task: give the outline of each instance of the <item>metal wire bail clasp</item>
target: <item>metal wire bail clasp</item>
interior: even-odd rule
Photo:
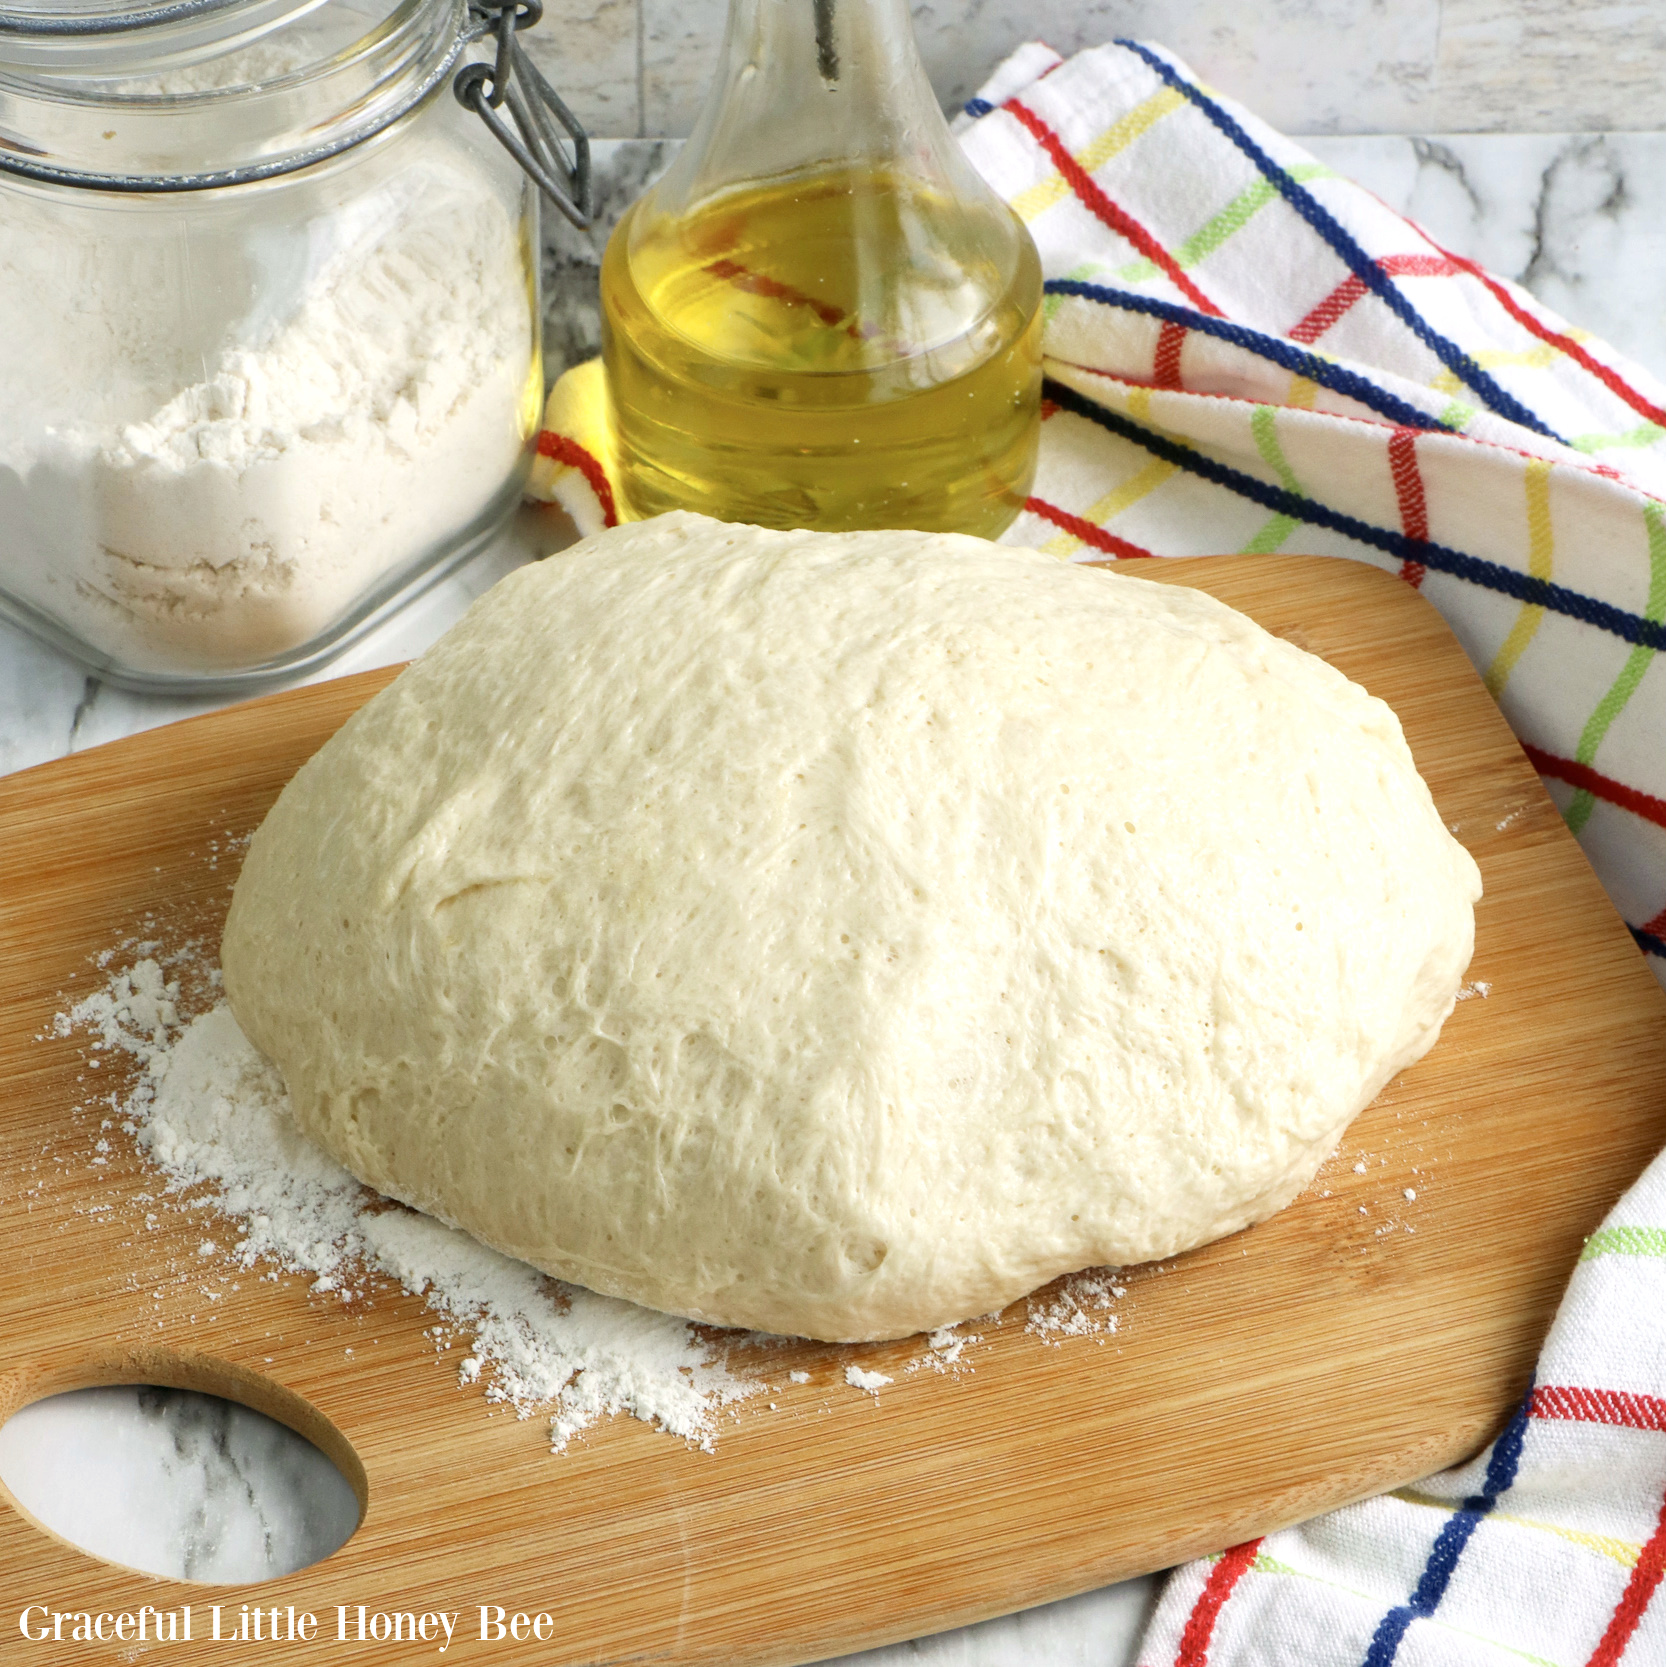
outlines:
[[[588,226],[593,212],[589,138],[580,124],[518,43],[517,31],[534,26],[542,17],[543,0],[470,0],[471,39],[496,38],[495,62],[468,64],[454,76],[454,91],[460,102],[477,113],[494,135],[574,226]],[[556,126],[558,122],[573,144],[571,163]],[[499,112],[506,103],[514,125]]]

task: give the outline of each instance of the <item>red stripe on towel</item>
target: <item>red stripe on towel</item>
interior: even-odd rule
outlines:
[[[1618,1391],[1558,1386],[1541,1386],[1534,1390],[1529,1411],[1533,1418],[1575,1421],[1663,1432],[1666,1409],[1663,1398]]]
[[[1182,349],[1188,333],[1184,327],[1171,321],[1165,321],[1161,324],[1154,352],[1153,385],[1158,389],[1179,390],[1183,388],[1180,367]]]
[[[605,528],[618,526],[617,510],[612,488],[600,463],[590,452],[568,437],[543,429],[538,436],[537,448],[540,455],[576,468],[582,473],[595,494],[602,510]]]
[[[1153,552],[1118,537],[1096,524],[1033,495],[1026,500],[1024,508],[1092,546],[1121,559],[1152,558]]]
[[[1334,325],[1366,292],[1366,285],[1359,276],[1351,274],[1288,332],[1290,339],[1305,344],[1311,344]]]
[[[1654,1534],[1644,1548],[1606,1630],[1587,1663],[1587,1667],[1616,1667],[1663,1576],[1664,1554],[1664,1531],[1667,1527],[1667,1508],[1659,1512]]]
[[[1175,1667],[1207,1667],[1208,1649],[1217,1617],[1244,1573],[1251,1567],[1262,1542],[1259,1538],[1229,1549],[1215,1565],[1188,1619],[1180,1641]]]
[[[1357,275],[1351,274],[1288,333],[1290,339],[1310,345],[1334,325],[1366,292],[1365,282]],[[1450,256],[1399,255],[1384,257],[1375,263],[1386,276],[1452,276],[1460,269]]]
[[[1522,748],[1539,774],[1564,782],[1661,826],[1667,826],[1667,806],[1663,800],[1608,777],[1586,765],[1550,754],[1524,741]]]
[[[1056,134],[1032,111],[1015,98],[1003,105],[1038,142],[1077,196],[1103,223],[1115,230],[1157,266],[1202,311],[1216,317],[1225,316],[1186,275],[1177,262],[1148,231],[1108,197],[1070,153]]]
[[[1481,281],[1510,316],[1539,339],[1555,347],[1596,377],[1618,397],[1647,420],[1659,426],[1667,426],[1667,411],[1630,387],[1618,373],[1597,361],[1570,337],[1549,328],[1527,312],[1493,276],[1475,262],[1458,256],[1448,255],[1457,268]]]
[[[1401,428],[1392,432],[1388,448],[1389,464],[1396,492],[1403,532],[1408,539],[1422,543],[1428,540],[1427,506],[1416,454],[1417,430]],[[1426,573],[1425,564],[1409,558],[1402,561],[1399,576],[1415,588],[1420,586]]]

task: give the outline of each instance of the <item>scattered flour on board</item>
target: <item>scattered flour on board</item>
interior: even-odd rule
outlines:
[[[1118,1329],[1118,1317],[1110,1311],[1114,1300],[1126,1294],[1117,1269],[1093,1269],[1070,1276],[1059,1285],[1029,1298],[1025,1329],[1055,1347],[1061,1337],[1111,1334]]]
[[[968,1344],[980,1341],[977,1336],[961,1332],[958,1327],[952,1325],[939,1328],[928,1335],[929,1354],[921,1364],[929,1364],[940,1370],[959,1363]]]
[[[1478,981],[1462,984],[1455,995],[1455,1002],[1462,1002],[1476,998],[1486,999],[1491,995],[1492,985],[1489,981]]]
[[[763,1378],[736,1367],[735,1351],[785,1341],[749,1333],[714,1335],[686,1321],[556,1281],[452,1228],[372,1192],[305,1138],[292,1121],[282,1076],[247,1040],[219,992],[219,974],[191,944],[167,957],[155,940],[132,946],[139,959],[111,973],[115,950],[98,957],[107,982],[54,1020],[57,1036],[91,1033],[89,1066],[102,1054],[128,1054],[138,1065],[137,1081],[106,1104],[149,1162],[162,1173],[174,1209],[208,1211],[233,1223],[239,1237],[227,1250],[206,1236],[196,1247],[196,1258],[226,1257],[238,1269],[276,1280],[278,1270],[312,1274],[311,1294],[353,1301],[368,1297],[367,1273],[391,1277],[444,1319],[429,1335],[442,1347],[458,1331],[471,1339],[457,1376],[463,1386],[487,1379],[486,1399],[511,1405],[521,1417],[550,1406],[552,1446],[557,1451],[597,1420],[623,1410],[711,1452],[717,1409],[769,1390]],[[1124,1293],[1113,1270],[1077,1274],[1029,1301],[1026,1329],[1046,1341],[1116,1331],[1110,1303]],[[954,1324],[930,1333],[906,1371],[970,1372],[964,1351],[983,1337]],[[876,1396],[894,1378],[853,1364],[844,1370],[845,1385]],[[208,1010],[188,1016],[176,970],[185,972]],[[812,1374],[795,1368],[785,1375],[793,1385],[809,1384]],[[149,1229],[161,1225],[154,1209],[144,1216]]]
[[[894,1379],[880,1372],[867,1370],[853,1365],[847,1367],[844,1376],[846,1383],[852,1387],[871,1393],[878,1399],[878,1393],[880,1389],[894,1382]]]

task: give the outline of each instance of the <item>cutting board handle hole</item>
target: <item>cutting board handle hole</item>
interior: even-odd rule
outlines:
[[[0,1378],[0,1496],[46,1533],[107,1562],[182,1581],[240,1584],[287,1575],[328,1557],[346,1543],[363,1520],[369,1493],[364,1467],[345,1436],[309,1402],[274,1380],[223,1359],[165,1350],[146,1350]]]

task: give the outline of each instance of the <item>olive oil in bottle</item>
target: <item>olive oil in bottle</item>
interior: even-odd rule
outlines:
[[[726,69],[683,155],[617,226],[605,254],[601,282],[605,356],[624,496],[636,516],[680,508],[764,526],[827,529],[903,527],[997,536],[1021,509],[1034,473],[1039,422],[1041,269],[1021,223],[969,167],[947,129],[917,63],[904,0],[731,0]]]

